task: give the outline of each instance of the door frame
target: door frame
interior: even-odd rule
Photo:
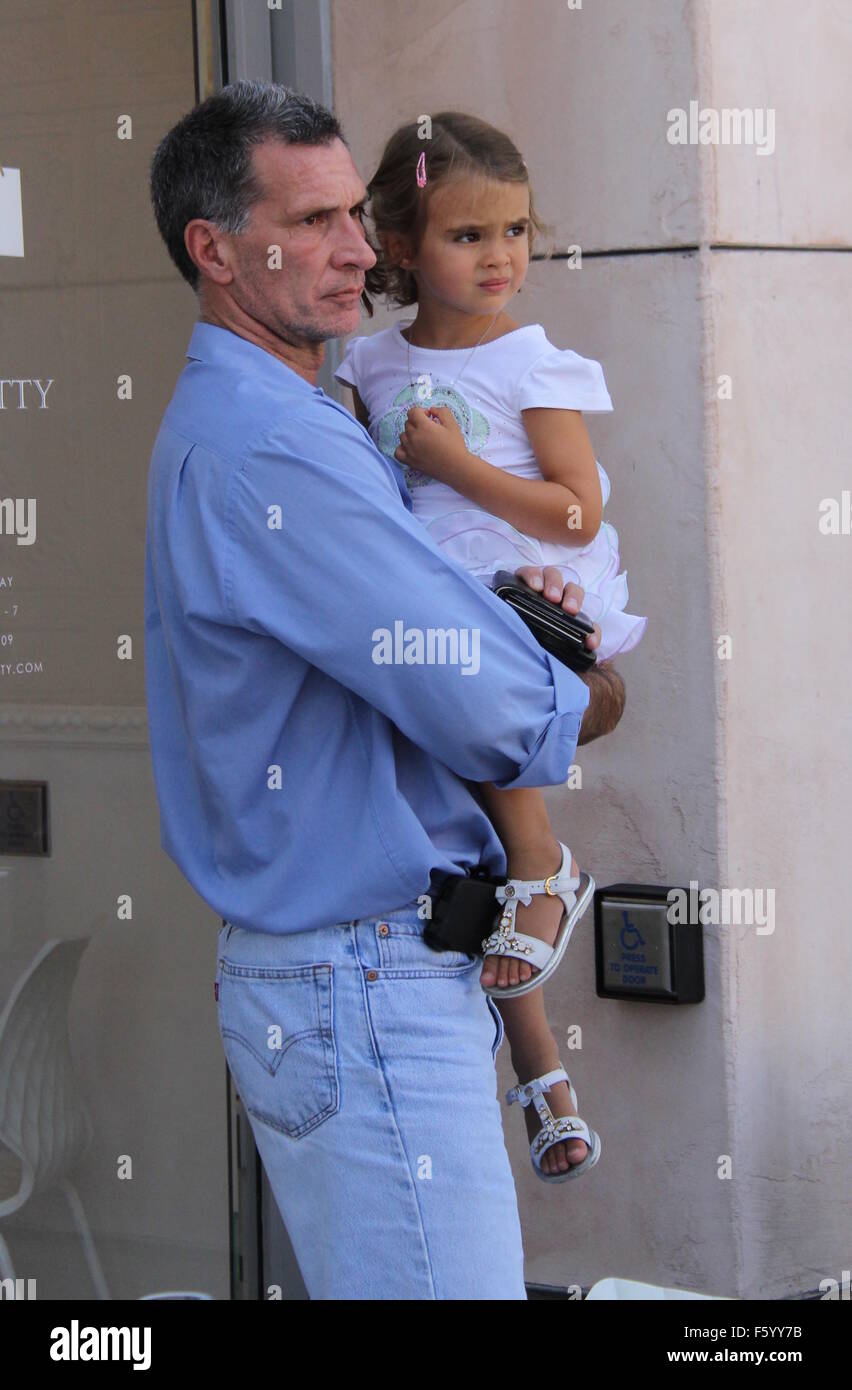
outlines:
[[[276,82],[305,94],[333,110],[333,73],[330,0],[279,0],[275,9],[254,0],[192,0],[192,13],[196,98],[199,102],[229,83],[245,78]],[[341,339],[328,339],[324,363],[318,374],[317,384],[340,404],[344,393],[333,375],[342,358]]]

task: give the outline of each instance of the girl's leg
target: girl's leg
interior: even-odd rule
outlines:
[[[548,1024],[543,1003],[543,988],[521,997],[494,1001],[503,1018],[506,1036],[509,1040],[512,1063],[519,1085],[552,1071],[560,1063],[559,1046]],[[541,1164],[544,1172],[550,1174],[564,1172],[585,1159],[590,1151],[583,1139],[574,1139],[554,1145],[542,1155]],[[552,1085],[547,1096],[548,1105],[556,1118],[578,1114],[571,1101],[568,1083],[561,1081]],[[530,1104],[523,1109],[530,1143],[539,1131],[541,1122],[534,1106]]]
[[[553,834],[543,794],[538,788],[499,790],[490,783],[481,784],[485,804],[506,852],[508,877],[537,880],[559,870],[562,851]],[[542,989],[515,999],[493,998],[503,1018],[514,1069],[520,1084],[547,1073],[559,1064],[559,1048],[545,1015]],[[534,895],[530,906],[518,905],[516,920],[519,930],[553,943],[562,913],[561,899]],[[513,958],[487,956],[481,978],[482,984],[516,984],[532,976],[531,966]],[[555,1144],[541,1159],[544,1173],[560,1173],[582,1161],[590,1151],[585,1141],[578,1139]],[[555,1117],[576,1114],[566,1081],[552,1086],[547,1100]],[[530,1143],[540,1128],[540,1119],[531,1104],[523,1110]],[[577,871],[576,861],[572,858],[572,873]]]
[[[507,862],[507,877],[532,880],[545,877],[558,871],[561,863],[561,850],[552,830],[544,796],[538,788],[499,790],[491,783],[482,783],[481,787],[485,806],[506,852]],[[535,894],[529,905],[518,904],[516,919],[518,930],[553,944],[564,907],[558,897]],[[534,968],[516,958],[488,956],[485,961],[480,983],[502,987],[524,982],[531,977]],[[576,860],[572,856],[571,869],[574,875],[577,871]]]

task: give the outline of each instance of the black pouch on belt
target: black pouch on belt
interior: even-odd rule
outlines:
[[[478,868],[467,875],[433,875],[430,893],[432,904],[431,915],[426,921],[423,936],[425,943],[436,951],[450,949],[481,956],[482,941],[493,931],[500,905],[495,896],[495,886],[506,882],[506,876],[493,876]]]

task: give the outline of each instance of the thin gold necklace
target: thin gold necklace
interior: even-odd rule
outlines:
[[[464,362],[460,371],[447,390],[452,391],[476,350],[488,333],[495,325],[501,311],[498,310],[493,319],[481,336]],[[407,368],[411,387],[416,387],[420,384],[411,379],[411,370],[410,349],[412,344],[410,339],[406,339],[407,349]]]

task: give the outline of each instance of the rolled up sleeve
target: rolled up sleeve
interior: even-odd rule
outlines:
[[[516,775],[508,779],[490,778],[500,790],[518,787],[553,785],[565,781],[576,750],[582,717],[590,698],[589,688],[568,668],[542,649],[538,648],[550,669],[554,696],[553,710],[538,741]],[[524,624],[524,634],[529,635]]]

